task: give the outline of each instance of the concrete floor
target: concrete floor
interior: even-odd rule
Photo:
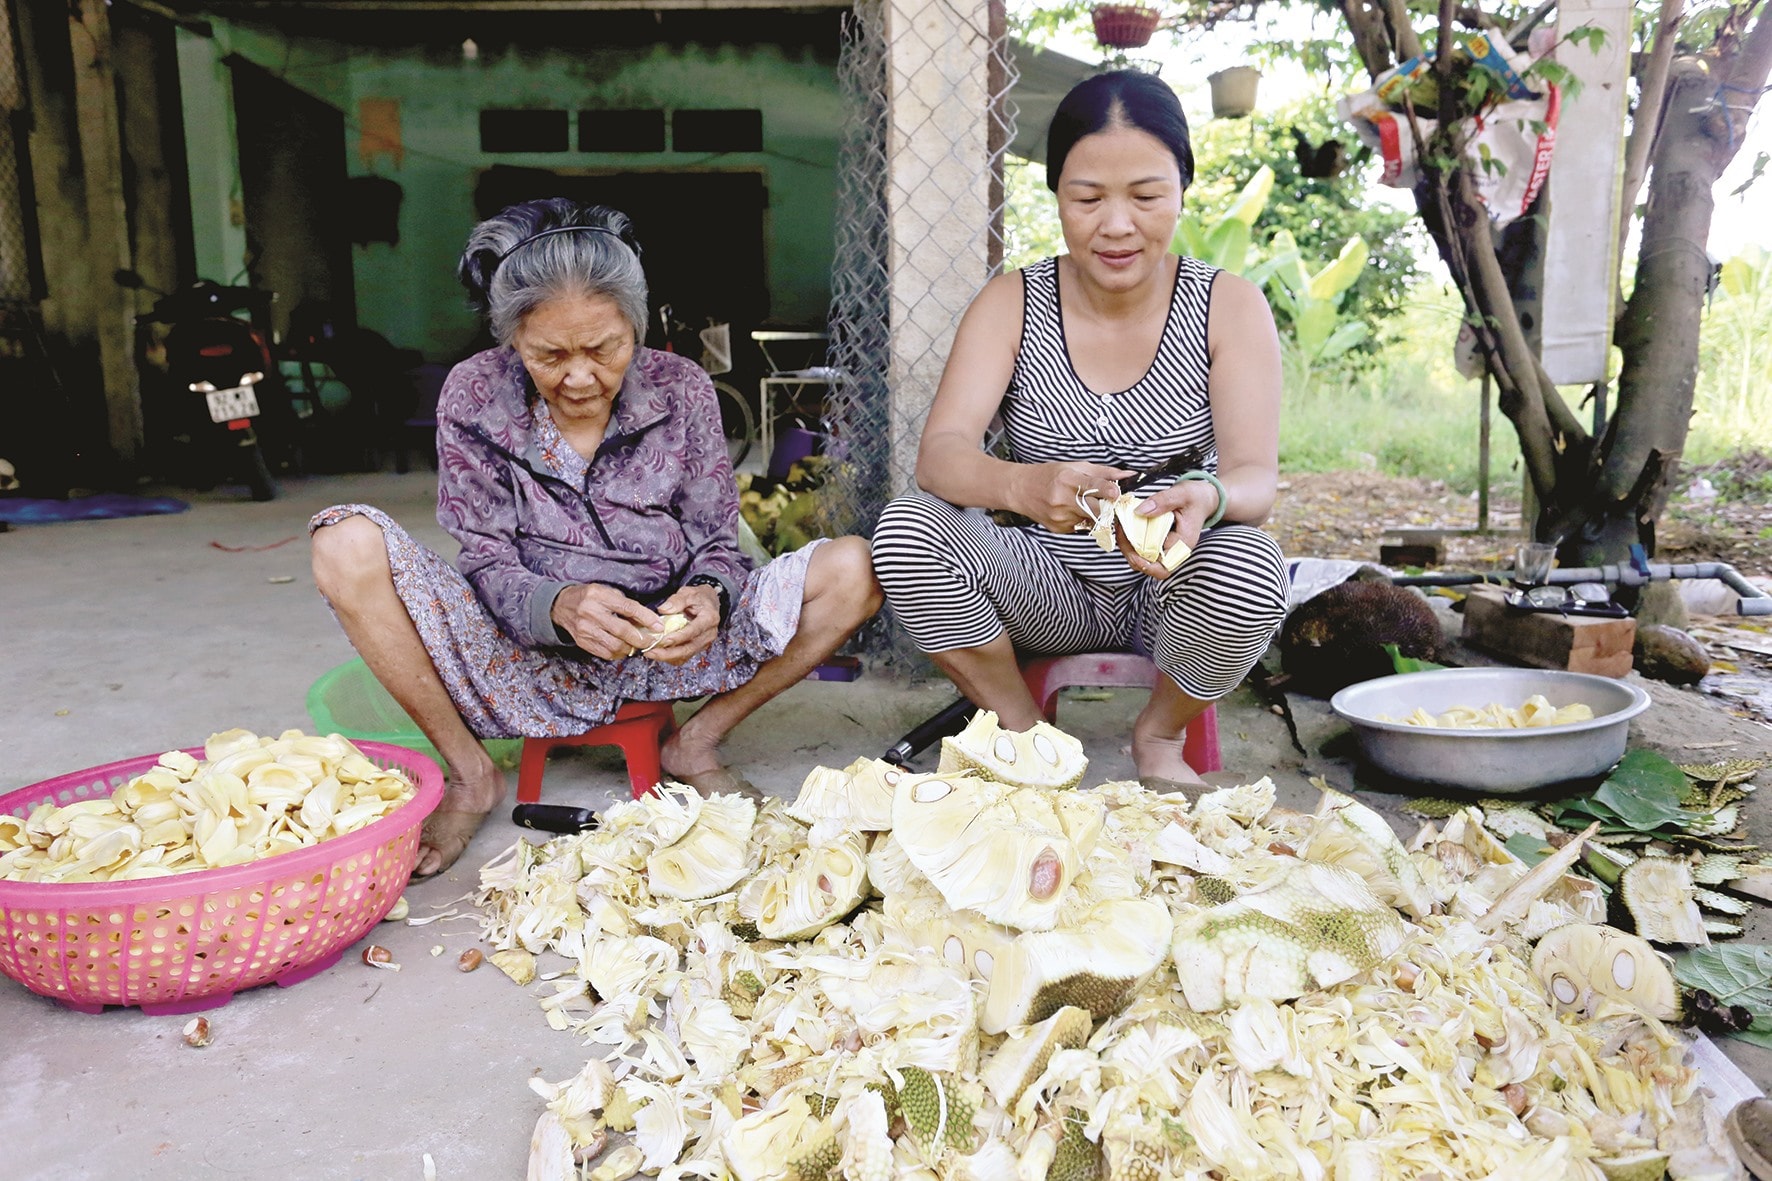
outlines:
[[[548,1029],[533,998],[489,967],[465,976],[454,969],[457,953],[476,942],[476,922],[448,920],[421,927],[384,923],[367,938],[393,950],[400,973],[363,967],[354,948],[337,967],[289,989],[264,986],[208,1013],[214,1042],[200,1051],[182,1043],[183,1017],[153,1017],[130,1008],[81,1015],[0,978],[0,1174],[14,1181],[57,1181],[129,1173],[146,1181],[241,1177],[289,1179],[419,1178],[428,1152],[443,1179],[520,1176],[539,1103],[525,1083],[574,1074],[587,1055],[571,1036]],[[311,584],[304,522],[324,505],[360,500],[385,508],[426,544],[454,553],[433,519],[434,476],[418,472],[287,480],[279,500],[254,505],[230,489],[194,496],[186,514],[20,528],[0,536],[0,754],[0,792],[107,761],[199,743],[217,729],[312,729],[303,704],[309,685],[353,654]],[[804,682],[770,704],[731,737],[727,758],[767,791],[791,798],[809,769],[875,754],[953,698],[945,682],[873,669],[856,682]],[[1348,735],[1319,700],[1293,699],[1306,757],[1292,748],[1282,721],[1243,690],[1220,705],[1220,735],[1228,770],[1274,776],[1289,807],[1313,806],[1312,774],[1342,787],[1365,786]],[[1633,726],[1632,741],[1686,761],[1772,753],[1772,730],[1731,717],[1702,695],[1645,682],[1658,703]],[[1143,695],[1125,690],[1098,701],[1065,701],[1059,722],[1087,743],[1095,782],[1132,774],[1124,732]],[[414,918],[462,903],[483,863],[524,834],[497,811],[452,872],[407,890]],[[620,763],[608,752],[573,752],[550,766],[544,799],[603,808],[627,789]],[[1772,1055],[1731,1042],[1726,1050],[1762,1088],[1772,1081]],[[1772,845],[1765,807],[1749,810],[1750,833]],[[1407,834],[1415,825],[1395,815],[1396,796],[1370,795]],[[1764,940],[1763,911],[1756,911],[1749,937]]]

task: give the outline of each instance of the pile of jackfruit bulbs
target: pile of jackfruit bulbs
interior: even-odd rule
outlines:
[[[485,938],[511,956],[561,955],[567,970],[534,977],[549,1024],[583,1038],[594,1054],[575,1078],[530,1084],[546,1102],[531,1145],[530,1178],[731,1177],[739,1181],[1273,1177],[1542,1176],[1618,1181],[1704,1175],[1710,1117],[1677,1030],[1678,992],[1661,958],[1642,940],[1607,927],[1597,883],[1568,873],[1580,840],[1529,870],[1468,809],[1402,843],[1382,817],[1328,786],[1314,815],[1278,808],[1270,780],[1183,797],[1119,781],[1079,790],[1088,763],[1077,740],[1045,724],[1016,734],[985,712],[944,745],[938,771],[919,775],[873,759],[811,773],[794,803],[699,795],[676,784],[607,812],[599,829],[537,845],[521,842],[481,871]]]

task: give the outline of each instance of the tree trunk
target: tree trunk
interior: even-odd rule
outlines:
[[[1712,189],[1739,149],[1743,130],[1772,64],[1772,22],[1763,10],[1736,52],[1723,52],[1710,66],[1689,57],[1672,65],[1663,125],[1656,138],[1633,294],[1620,318],[1616,340],[1623,356],[1617,411],[1597,449],[1595,477],[1583,502],[1554,527],[1566,540],[1567,558],[1583,564],[1624,561],[1633,542],[1655,552],[1655,528],[1682,456],[1693,405],[1701,322],[1713,265],[1704,247],[1714,211]]]

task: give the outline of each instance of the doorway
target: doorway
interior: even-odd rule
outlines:
[[[345,214],[346,136],[342,111],[238,57],[231,57],[240,165],[251,285],[277,294],[272,307],[272,325],[279,338],[287,336],[292,311],[324,309],[332,324],[355,324],[354,275]]]
[[[710,318],[731,324],[734,371],[726,378],[741,390],[755,391],[763,366],[749,335],[770,314],[763,235],[767,195],[761,171],[626,172],[592,175],[555,173],[550,170],[495,166],[483,173],[474,193],[476,216],[481,220],[518,201],[557,196],[616,208],[632,218],[649,286],[648,345],[661,348],[664,342],[657,313],[662,304],[671,304],[674,317],[697,330]]]

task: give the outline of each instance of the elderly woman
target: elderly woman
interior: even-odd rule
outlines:
[[[1143,782],[1159,790],[1200,781],[1182,755],[1184,728],[1216,698],[1234,689],[1265,650],[1287,609],[1287,578],[1280,550],[1260,529],[1276,491],[1280,355],[1271,313],[1257,286],[1169,249],[1194,166],[1185,118],[1173,91],[1156,78],[1128,69],[1087,78],[1062,99],[1049,128],[1047,165],[1068,252],[987,283],[963,317],[921,439],[916,474],[921,491],[888,504],[874,534],[873,557],[890,606],[904,628],[975,704],[996,711],[1003,726],[1023,730],[1041,717],[1017,667],[1017,656],[1129,649],[1151,655],[1164,674],[1132,727],[1132,754]],[[1116,524],[1117,552],[1103,552],[1087,530],[1122,491],[1142,496],[1141,515],[1175,514],[1163,551],[1183,542],[1192,553],[1174,570],[1139,555]],[[1009,459],[980,454],[981,442],[999,414]],[[1008,510],[1032,523],[1006,526],[971,510]]]
[[[448,790],[426,827],[415,875],[430,876],[451,865],[505,787],[479,738],[573,734],[608,721],[623,702],[713,697],[672,735],[660,754],[666,775],[705,792],[756,790],[719,762],[718,745],[735,724],[821,663],[879,608],[880,597],[864,540],[820,540],[753,570],[737,545],[738,495],[711,381],[693,361],[640,346],[647,317],[647,284],[626,215],[552,198],[512,206],[473,229],[458,274],[499,345],[455,366],[438,403],[439,522],[461,545],[456,567],[420,545],[382,512],[356,503],[328,508],[311,521],[315,578],[354,647],[448,763]]]

